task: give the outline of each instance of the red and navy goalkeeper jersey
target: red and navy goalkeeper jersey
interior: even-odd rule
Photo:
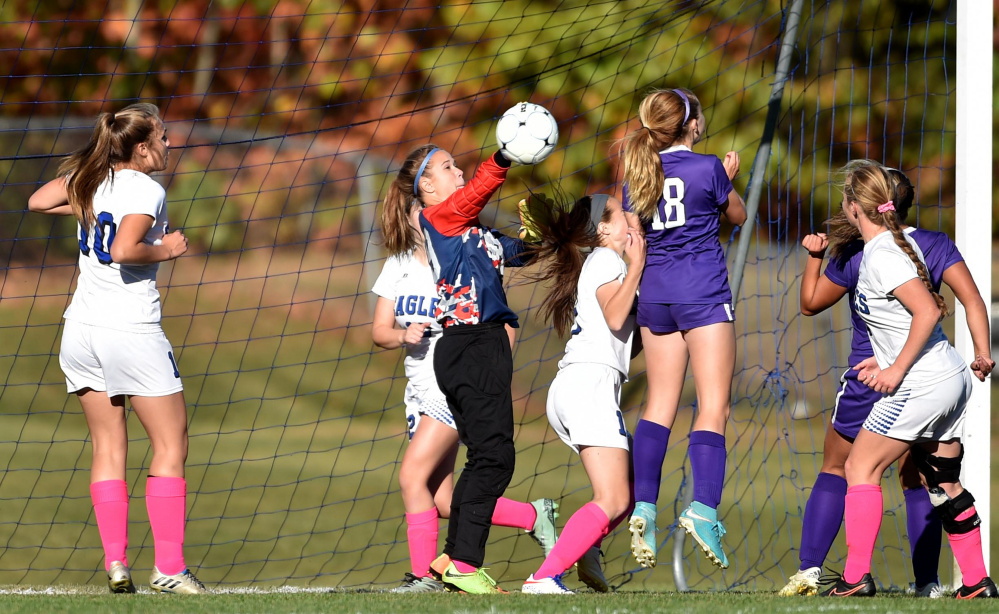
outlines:
[[[503,284],[504,265],[525,266],[529,260],[521,255],[525,252],[524,242],[479,224],[478,215],[506,177],[509,163],[498,153],[481,164],[472,180],[441,203],[421,211],[420,222],[426,241],[428,258],[437,282],[438,301],[434,316],[444,327],[489,322],[507,323],[514,327],[519,327],[517,315],[508,307]]]

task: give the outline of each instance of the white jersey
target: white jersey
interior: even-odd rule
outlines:
[[[139,265],[120,264],[112,261],[110,252],[117,228],[126,216],[134,214],[151,216],[155,222],[142,241],[148,244],[157,244],[168,230],[165,189],[145,173],[126,169],[115,172],[113,182],[109,179],[100,184],[93,198],[93,209],[97,224],[87,232],[78,224],[78,236],[81,253],[79,259],[80,276],[71,302],[63,318],[95,326],[135,332],[155,332],[160,330],[161,312],[160,297],[156,284],[158,263]]]
[[[912,319],[911,315],[892,293],[897,287],[919,276],[916,267],[908,256],[895,243],[891,232],[883,232],[866,243],[859,271],[855,295],[856,311],[866,324],[877,362],[883,370],[895,362],[908,337]],[[966,368],[965,363],[950,344],[940,325],[936,324],[929,339],[904,378],[901,387],[914,388],[929,386],[948,378]],[[909,236],[904,235],[920,259],[924,260],[921,250]]]
[[[628,377],[632,339],[635,327],[635,315],[629,315],[622,329],[616,333],[610,330],[596,296],[597,289],[607,283],[624,279],[627,273],[627,265],[621,256],[609,248],[599,247],[594,249],[584,262],[577,286],[576,313],[571,337],[567,343],[565,355],[559,364],[560,369],[569,364],[584,363],[593,363],[606,365],[620,371],[626,382]]]
[[[382,270],[372,288],[373,293],[394,303],[394,311],[397,325],[404,328],[413,323],[429,322],[431,326],[426,329],[424,337],[419,344],[406,346],[405,370],[406,378],[420,380],[427,378],[435,381],[432,360],[433,347],[442,330],[441,326],[434,318],[434,311],[439,300],[434,277],[429,266],[422,263],[410,253],[387,258]]]

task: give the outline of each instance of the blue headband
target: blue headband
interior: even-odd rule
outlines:
[[[671,90],[678,95],[683,100],[685,107],[685,115],[682,124],[686,123],[690,116],[690,103],[688,98],[682,90],[678,89]]]
[[[424,172],[426,167],[430,160],[433,154],[440,150],[435,146],[427,155],[419,167],[418,171],[414,179],[414,196],[418,196],[419,190],[418,184],[419,180]]]

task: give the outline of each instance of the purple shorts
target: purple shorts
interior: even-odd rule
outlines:
[[[644,303],[639,301],[636,320],[639,326],[648,328],[654,333],[669,333],[689,330],[723,322],[734,322],[734,313],[730,303],[710,304],[678,304]]]
[[[837,395],[832,420],[833,426],[838,433],[851,439],[856,438],[864,422],[872,410],[874,404],[882,399],[884,395],[872,389],[858,380],[859,371],[855,371],[851,366],[840,378],[841,386]]]

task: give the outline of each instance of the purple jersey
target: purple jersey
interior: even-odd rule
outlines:
[[[682,145],[659,152],[665,177],[663,192],[651,221],[645,225],[647,252],[645,271],[640,286],[639,303],[710,304],[730,303],[732,299],[723,249],[719,238],[720,224],[719,215],[726,205],[733,186],[720,160],[712,155],[697,154]],[[631,211],[625,186],[624,208]]]
[[[851,367],[874,355],[866,326],[855,309],[855,295],[864,245],[863,241],[857,240],[847,245],[841,255],[830,260],[824,274],[833,283],[848,289],[849,293],[853,331],[851,351],[848,361]],[[905,230],[911,237],[922,251],[934,291],[939,292],[944,272],[952,265],[963,262],[963,258],[953,241],[944,233],[910,227]]]

